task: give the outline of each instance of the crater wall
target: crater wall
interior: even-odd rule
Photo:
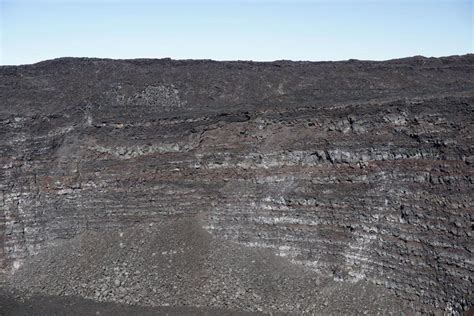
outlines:
[[[199,214],[207,230],[216,236],[253,247],[269,248],[280,255],[340,280],[366,279],[390,288],[407,301],[421,301],[436,310],[462,310],[472,305],[473,259],[472,227],[473,215],[473,150],[474,56],[467,55],[436,59],[419,57],[383,62],[352,61],[315,63],[282,61],[269,63],[155,60],[58,59],[27,66],[0,67],[0,265],[5,273],[10,273],[20,266],[23,260],[62,240],[71,238],[86,230],[113,230],[138,222],[150,222],[165,217],[184,217]]]

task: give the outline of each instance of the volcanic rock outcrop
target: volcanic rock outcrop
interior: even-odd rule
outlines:
[[[294,292],[300,269],[329,278],[339,285],[370,284],[394,294],[409,307],[421,311],[459,313],[473,305],[474,253],[473,233],[474,95],[474,55],[439,58],[416,57],[389,61],[301,62],[277,61],[272,63],[156,60],[118,60],[62,58],[28,66],[0,66],[0,264],[4,277],[21,288],[57,295],[68,294],[103,300],[149,305],[172,304],[190,306],[204,304],[191,289],[174,301],[143,299],[143,286],[117,299],[116,289],[100,291],[82,279],[84,286],[69,284],[40,264],[55,261],[65,269],[63,275],[74,275],[74,253],[88,253],[77,244],[95,234],[111,237],[128,230],[145,231],[149,225],[176,227],[181,234],[197,231],[209,244],[238,245],[237,254],[256,251],[275,253],[276,273],[288,277],[295,268],[294,281],[261,283],[283,284],[277,300],[252,300],[248,291],[235,298],[235,287],[224,305],[213,287],[205,302],[210,306],[250,311],[323,312],[307,298],[318,295],[304,289],[306,297],[285,302],[284,294]],[[157,233],[153,240],[159,250],[171,233]],[[235,265],[245,270],[245,264],[236,259],[219,268]],[[112,256],[104,268],[114,270]],[[278,272],[289,263],[288,274]],[[110,276],[110,287],[114,286],[116,276]],[[60,284],[60,292],[47,284]],[[190,278],[201,284],[190,269]],[[164,225],[168,221],[186,224]],[[251,279],[243,287],[252,288]],[[305,288],[322,286],[317,282]],[[287,308],[293,302],[299,306]]]

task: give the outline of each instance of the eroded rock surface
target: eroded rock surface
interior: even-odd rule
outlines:
[[[199,218],[200,225],[219,240],[271,251],[294,265],[345,284],[365,282],[388,289],[407,304],[424,310],[461,312],[473,304],[473,164],[474,56],[467,55],[436,59],[419,57],[383,62],[354,61],[314,63],[285,61],[269,63],[158,60],[137,60],[59,59],[26,66],[0,68],[0,235],[0,262],[5,273],[21,275],[23,262],[31,270],[34,255],[42,254],[84,234],[105,233],[115,234],[124,229],[163,220]],[[294,311],[318,311],[305,301]],[[74,293],[87,297],[94,295],[87,291]],[[263,312],[271,309],[266,303],[259,307]],[[223,307],[221,301],[209,306]]]
[[[331,275],[323,275],[276,255],[269,250],[250,248],[214,237],[203,229],[199,219],[191,217],[176,219],[160,219],[148,224],[137,224],[116,232],[89,232],[81,234],[57,247],[51,247],[29,260],[11,277],[11,281],[18,290],[28,293],[46,293],[58,296],[82,297],[102,302],[112,302],[144,306],[190,306],[198,308],[217,308],[223,311],[261,312],[283,314],[292,313],[343,314],[366,313],[383,315],[414,311],[408,306],[404,306],[403,301],[383,287],[364,280],[356,282],[334,281]]]

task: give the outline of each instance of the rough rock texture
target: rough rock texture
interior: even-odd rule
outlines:
[[[234,311],[230,313],[225,310],[188,307],[168,307],[134,306],[119,304],[108,302],[98,302],[91,300],[77,297],[65,296],[38,296],[26,298],[18,294],[13,294],[8,291],[0,291],[0,311],[2,311],[2,316],[49,316],[56,315],[60,316],[71,315],[77,316],[86,315],[117,316],[128,316],[132,315],[147,316],[155,316],[159,315],[174,316],[219,316],[223,315],[242,316],[254,316],[265,315],[262,313],[236,312]]]
[[[405,312],[409,313],[413,310],[388,290],[367,281],[351,282],[334,282],[331,276],[323,276],[300,265],[296,265],[284,258],[279,258],[269,250],[247,247],[215,238],[203,229],[200,221],[192,217],[159,220],[149,224],[137,224],[123,230],[106,234],[100,232],[84,233],[57,247],[52,247],[31,259],[12,276],[11,281],[22,292],[45,293],[61,296],[79,296],[95,300],[146,306],[189,306],[207,309],[211,307],[226,311],[238,311],[275,313],[356,314],[384,315]]]
[[[315,63],[282,61],[270,63],[157,60],[109,60],[64,58],[26,66],[0,68],[0,263],[5,273],[13,273],[30,257],[85,232],[116,232],[133,225],[171,219],[199,217],[203,227],[218,239],[232,241],[258,249],[266,248],[296,264],[344,283],[369,282],[390,289],[403,300],[433,311],[463,311],[473,305],[474,251],[473,243],[474,81],[474,55],[434,58],[417,57],[383,62],[352,61]]]

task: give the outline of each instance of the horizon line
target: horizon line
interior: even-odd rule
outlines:
[[[254,63],[261,63],[259,64],[285,62],[298,63],[320,63],[343,62],[387,62],[408,59],[446,59],[460,57],[470,57],[474,55],[471,51],[464,54],[460,54],[437,56],[413,55],[380,60],[374,59],[360,59],[354,58],[335,60],[300,60],[286,59],[264,60],[240,59],[229,59],[195,58],[177,58],[177,59],[170,57],[147,57],[125,58],[100,57],[78,56],[68,56],[56,57],[31,63],[21,64],[0,64],[0,67],[12,67],[31,66],[49,62],[64,60],[80,60],[113,61],[166,61],[189,62],[197,61],[198,62],[213,62],[220,63],[231,62]]]

